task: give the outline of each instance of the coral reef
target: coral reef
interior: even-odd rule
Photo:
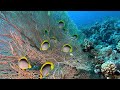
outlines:
[[[0,35],[1,38],[0,43],[1,48],[0,53],[0,61],[3,66],[3,70],[4,68],[5,70],[6,66],[11,70],[6,74],[5,74],[1,72],[0,77],[2,78],[29,79],[39,79],[40,77],[40,69],[42,65],[48,61],[53,62],[51,63],[55,64],[55,68],[51,71],[49,75],[43,78],[60,79],[68,79],[73,78],[75,73],[77,73],[76,69],[84,69],[89,71],[90,69],[86,55],[80,56],[83,52],[80,46],[84,39],[84,34],[80,33],[78,29],[74,23],[70,20],[66,12],[62,12],[52,11],[48,13],[47,11],[29,12],[31,11],[18,11],[20,12],[15,11],[9,12],[11,11],[1,11],[0,13],[1,27],[0,31],[2,32]],[[31,68],[29,69],[24,70],[20,68],[18,62],[21,57],[26,57],[28,61],[31,65]],[[62,48],[65,44],[70,46],[70,52],[62,52]],[[64,24],[64,25],[59,26],[59,21],[63,20]],[[46,42],[47,40],[48,44],[44,43],[44,41]]]
[[[77,27],[67,14],[67,12],[61,11],[1,11],[0,14],[0,51],[0,79],[98,79],[96,78],[103,79],[119,79],[120,77],[120,26],[120,22],[118,18],[108,18],[103,20],[103,22],[97,22],[93,25],[89,26],[85,26],[79,29]],[[26,61],[25,68],[22,68],[22,64],[20,67],[20,61],[23,56]],[[52,70],[50,66],[43,69],[43,66],[48,62],[52,63]],[[30,66],[29,68],[26,66]]]
[[[92,26],[87,27],[83,27],[81,30],[85,35],[86,38],[93,43],[94,47],[92,50],[93,50],[95,54],[93,58],[94,59],[93,62],[93,67],[94,73],[95,73],[101,76],[102,75],[101,79],[102,78],[113,79],[117,79],[119,76],[119,64],[120,60],[119,55],[120,55],[119,50],[119,39],[120,41],[119,35],[120,37],[119,32],[119,18],[114,18],[110,17],[106,19],[105,19],[101,22],[97,22]],[[92,55],[93,57],[93,54]]]

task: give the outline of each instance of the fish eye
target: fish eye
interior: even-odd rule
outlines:
[[[41,45],[40,51],[41,50],[48,50],[49,46],[50,48],[50,42],[49,44],[48,40],[44,40],[42,44]]]
[[[68,44],[64,44],[66,45],[63,45],[62,50],[64,52],[72,52],[72,46]]]
[[[58,25],[60,29],[63,29],[65,25],[65,22],[62,20],[60,20]]]

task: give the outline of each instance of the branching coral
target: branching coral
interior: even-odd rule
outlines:
[[[107,78],[112,78],[110,76],[112,75],[113,76],[116,71],[116,67],[115,63],[111,62],[112,61],[108,61],[104,63],[101,65],[101,71],[105,76]]]

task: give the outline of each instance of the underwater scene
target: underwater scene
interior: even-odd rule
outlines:
[[[0,11],[0,79],[120,79],[120,11]]]

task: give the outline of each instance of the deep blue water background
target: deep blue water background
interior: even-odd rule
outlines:
[[[108,16],[113,17],[120,17],[120,11],[68,11],[68,14],[70,17],[74,22],[74,24],[75,22],[77,26],[80,27],[80,26],[93,24],[97,21],[101,21],[102,20],[106,17],[110,17]]]

